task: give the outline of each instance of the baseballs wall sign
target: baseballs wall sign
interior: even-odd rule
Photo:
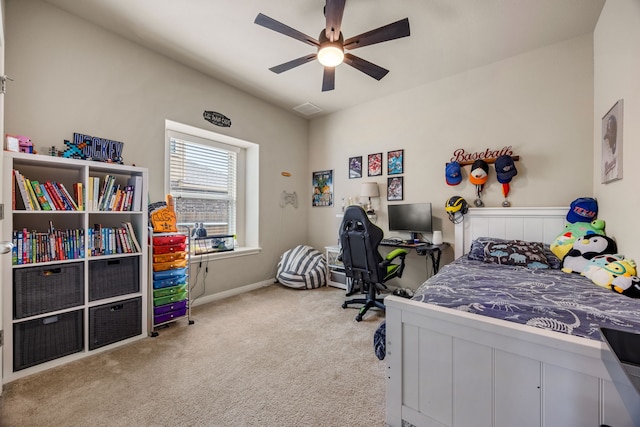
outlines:
[[[217,112],[205,110],[203,114],[204,119],[209,122],[217,126],[224,127],[231,127],[231,120],[223,114]]]

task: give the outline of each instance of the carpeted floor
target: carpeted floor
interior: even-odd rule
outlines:
[[[182,319],[161,330],[158,337],[149,338],[9,383],[0,397],[0,426],[9,426],[359,426],[383,426],[385,406],[385,364],[374,356],[373,334],[385,315],[379,310],[370,311],[361,323],[355,322],[356,309],[341,309],[345,291],[329,287],[303,291],[272,285],[248,293],[196,307],[192,310],[193,326]]]

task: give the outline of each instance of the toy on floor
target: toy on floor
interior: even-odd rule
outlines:
[[[617,254],[617,245],[615,241],[609,237],[597,234],[589,234],[574,241],[572,248],[565,256],[562,260],[562,271],[569,273],[574,273],[581,274],[591,259],[598,255],[609,254]]]

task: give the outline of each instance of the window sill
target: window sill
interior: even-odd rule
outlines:
[[[261,252],[261,247],[240,247],[230,251],[220,252],[216,253],[196,254],[190,254],[190,263],[199,262],[205,260],[218,260],[257,254]]]

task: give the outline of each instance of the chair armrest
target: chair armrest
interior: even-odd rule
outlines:
[[[406,249],[401,248],[397,248],[389,252],[385,258],[385,261],[391,261],[395,258],[399,256],[400,256],[404,259],[408,252]]]
[[[405,258],[408,253],[407,249],[401,248],[397,248],[392,250],[379,265],[385,273],[385,277],[383,282],[394,277],[401,278],[405,265]],[[392,262],[397,259],[399,259],[399,263]]]

